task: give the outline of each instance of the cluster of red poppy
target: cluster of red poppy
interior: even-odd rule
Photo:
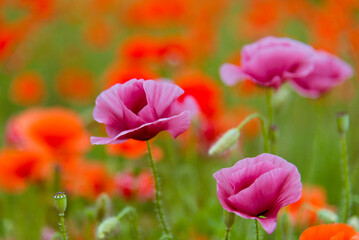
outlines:
[[[4,191],[17,193],[23,192],[30,183],[44,185],[51,184],[56,185],[56,176],[60,175],[60,183],[66,191],[74,195],[78,195],[88,198],[96,198],[101,192],[113,193],[118,196],[122,196],[123,188],[134,189],[138,186],[122,184],[118,184],[118,176],[114,177],[114,173],[110,173],[101,162],[87,161],[85,155],[90,146],[89,135],[80,116],[74,111],[58,107],[51,108],[35,108],[27,110],[15,116],[9,120],[7,128],[6,137],[7,146],[0,150],[0,166],[1,171],[0,182],[0,186]],[[152,177],[145,169],[139,176],[137,181],[140,187],[138,199],[141,200],[151,199],[154,188]],[[131,154],[137,156],[144,153],[146,149],[142,149],[142,152],[130,145],[124,154]],[[123,198],[128,199],[127,195]]]

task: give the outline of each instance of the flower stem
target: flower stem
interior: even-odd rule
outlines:
[[[146,141],[152,170],[154,176],[156,192],[155,193],[155,202],[157,213],[158,218],[160,222],[162,229],[165,235],[171,236],[172,239],[172,235],[167,224],[164,217],[164,211],[163,213],[161,194],[160,187],[157,169],[156,168],[152,155],[149,141]]]
[[[225,239],[223,240],[229,240],[229,236],[230,234],[231,228],[228,228],[227,226],[226,230]]]
[[[272,89],[269,88],[266,92],[266,98],[267,112],[268,126],[267,125],[268,132],[268,136],[267,136],[270,146],[271,153],[272,152],[276,149],[275,142],[270,140],[272,140],[272,137],[271,137],[273,133],[271,128],[273,123],[273,113],[272,96]]]
[[[264,144],[264,152],[268,152],[269,151],[268,138],[267,129],[266,129],[264,117],[259,113],[253,113],[245,118],[237,127],[239,131],[240,131],[242,127],[250,121],[255,118],[257,118],[259,119],[261,123],[262,133]]]
[[[139,233],[138,229],[137,216],[136,211],[134,208],[130,207],[127,207],[121,211],[117,216],[117,219],[120,220],[121,220],[121,218],[128,214],[130,222],[131,222],[132,228],[132,232],[131,230],[132,237],[134,240],[138,240],[139,238]]]
[[[260,231],[258,221],[257,219],[254,219],[256,228],[256,240],[260,240]]]
[[[60,231],[62,236],[62,240],[66,240],[68,239],[66,231],[66,228],[64,220],[64,215],[63,213],[59,213],[60,223],[59,222]]]
[[[351,202],[350,183],[348,169],[348,159],[347,148],[346,137],[345,133],[340,135],[341,145],[341,160],[342,170],[342,174],[344,178],[345,190],[345,206],[344,211],[343,222],[346,223],[348,219],[350,214]]]

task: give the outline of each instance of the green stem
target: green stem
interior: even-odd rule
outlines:
[[[346,136],[345,134],[341,134],[340,139],[341,137],[341,160],[342,170],[342,174],[344,178],[345,190],[345,204],[344,213],[343,222],[346,223],[348,219],[350,214],[351,202],[350,183],[349,175],[348,170],[348,158],[347,151]]]
[[[139,238],[139,233],[138,229],[137,216],[136,211],[134,208],[130,207],[127,207],[121,211],[117,216],[118,221],[119,220],[127,214],[129,215],[129,217],[132,227],[132,235],[133,239],[138,240]]]
[[[256,228],[256,240],[260,240],[260,233],[258,220],[254,219]]]
[[[228,228],[226,228],[225,240],[229,240],[229,236],[230,234],[231,228],[226,227]]]
[[[272,97],[272,90],[270,87],[266,92],[266,99],[267,111],[268,127],[267,125],[268,131],[268,137],[271,151],[272,153],[274,149],[275,150],[276,147],[272,145],[276,144],[275,143],[271,141],[271,135],[273,134],[271,128],[271,127],[273,123],[273,114]]]
[[[242,127],[248,123],[250,121],[255,118],[257,118],[259,119],[261,123],[262,133],[264,144],[264,152],[268,152],[269,151],[268,138],[267,129],[266,129],[264,117],[259,113],[253,113],[245,118],[237,127],[239,131],[240,131]]]
[[[162,228],[165,235],[172,236],[171,232],[170,232],[169,228],[166,223],[164,216],[163,208],[162,207],[162,203],[161,194],[159,182],[157,169],[156,168],[152,155],[149,141],[146,141],[152,170],[154,177],[156,190],[155,195],[155,203],[157,211],[157,214]]]
[[[60,212],[59,216],[60,220],[59,226],[60,224],[60,230],[62,237],[63,240],[67,240],[68,239],[67,235],[66,230],[64,219],[64,214],[61,214]]]

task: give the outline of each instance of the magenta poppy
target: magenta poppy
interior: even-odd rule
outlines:
[[[303,96],[311,98],[318,98],[318,97],[332,88],[340,84],[349,78],[353,75],[353,70],[351,66],[337,57],[324,51],[317,51],[313,57],[313,61],[314,67],[313,71],[306,76],[293,78],[291,81],[291,84],[296,91]]]
[[[241,66],[226,63],[221,66],[220,71],[220,75],[225,84],[230,86],[235,85],[238,81],[248,79],[260,86],[278,88],[280,87],[282,83],[289,79],[307,76],[312,71],[313,67],[311,56],[314,52],[313,48],[310,46],[295,40],[288,38],[267,37],[243,47],[241,53]]]
[[[176,85],[168,82],[160,81],[133,79],[122,84],[117,84],[106,90],[101,93],[96,100],[96,105],[93,113],[94,119],[98,122],[105,124],[107,133],[109,137],[91,137],[92,144],[97,144],[120,143],[130,139],[140,140],[144,141],[152,138],[162,131],[168,131],[174,138],[183,132],[190,126],[190,110],[184,110],[182,105],[178,101],[178,97],[182,95],[184,91]]]
[[[251,219],[257,219],[265,230],[270,234],[275,230],[277,221],[277,214],[281,208],[299,200],[301,195],[302,184],[300,180],[300,175],[296,166],[275,155],[265,153],[253,158],[246,158],[237,162],[233,167],[222,169],[214,174],[214,177],[217,181],[217,196],[223,208],[229,212],[232,212],[244,218]]]

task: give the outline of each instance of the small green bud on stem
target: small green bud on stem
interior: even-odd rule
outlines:
[[[348,113],[344,112],[340,112],[336,114],[337,121],[337,125],[339,133],[342,135],[346,134],[349,128],[349,117]]]
[[[105,219],[99,226],[97,232],[97,238],[100,240],[104,240],[110,237],[116,236],[119,232],[120,226],[120,222],[118,218],[119,217],[112,217]]]
[[[55,206],[59,213],[60,214],[64,214],[66,210],[67,206],[67,198],[66,193],[62,192],[57,192],[59,193],[54,194],[54,202]]]
[[[235,144],[238,139],[240,135],[240,132],[238,128],[233,128],[229,130],[209,149],[209,155],[212,156],[217,155],[222,153],[226,150],[228,149]]]
[[[338,222],[338,215],[336,214],[332,211],[328,209],[320,209],[318,212],[318,216],[323,222],[327,224],[334,223]]]

